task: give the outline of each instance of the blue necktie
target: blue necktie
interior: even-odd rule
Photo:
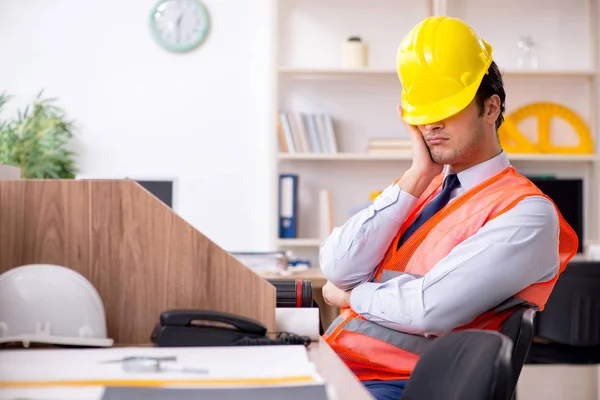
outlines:
[[[436,198],[423,208],[421,213],[405,231],[398,242],[397,249],[421,226],[446,205],[449,201],[453,190],[460,186],[460,182],[456,174],[450,174],[445,178],[442,191],[440,193]]]

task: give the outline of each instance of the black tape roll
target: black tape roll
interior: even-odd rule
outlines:
[[[276,307],[285,308],[313,307],[313,286],[311,280],[284,280],[270,279],[267,281],[276,287]]]

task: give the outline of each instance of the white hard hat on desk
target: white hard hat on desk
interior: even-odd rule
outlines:
[[[71,346],[108,347],[113,345],[113,340],[107,337],[105,311],[103,303],[96,289],[84,276],[73,270],[62,266],[47,264],[31,264],[13,268],[0,275],[0,343],[22,343],[26,348],[32,343],[39,343]]]

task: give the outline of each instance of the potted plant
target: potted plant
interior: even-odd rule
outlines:
[[[74,179],[77,172],[74,153],[67,147],[73,135],[73,122],[66,119],[64,110],[55,105],[56,99],[52,98],[42,98],[43,92],[40,92],[32,104],[17,112],[16,118],[4,120],[0,116],[0,164],[10,165],[20,167],[22,178],[37,179]],[[0,96],[0,113],[10,97],[3,93]]]

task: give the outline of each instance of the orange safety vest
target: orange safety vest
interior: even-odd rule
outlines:
[[[519,173],[511,166],[495,176],[481,183],[448,204],[426,222],[397,250],[397,245],[401,235],[417,216],[422,207],[440,191],[443,183],[443,173],[437,176],[419,199],[415,208],[401,227],[379,265],[372,281],[383,282],[405,273],[423,276],[441,260],[448,255],[453,248],[474,234],[489,221],[514,207],[519,201],[528,196],[546,196],[530,181]],[[385,380],[408,379],[421,354],[434,339],[393,330],[369,321],[348,308],[342,311],[323,336],[330,345],[360,380]],[[468,324],[455,329],[486,329],[499,330],[506,319],[518,304],[530,303],[542,311],[559,275],[578,249],[578,238],[557,209],[560,224],[559,243],[560,268],[558,274],[550,281],[531,285],[493,309],[484,313]]]

